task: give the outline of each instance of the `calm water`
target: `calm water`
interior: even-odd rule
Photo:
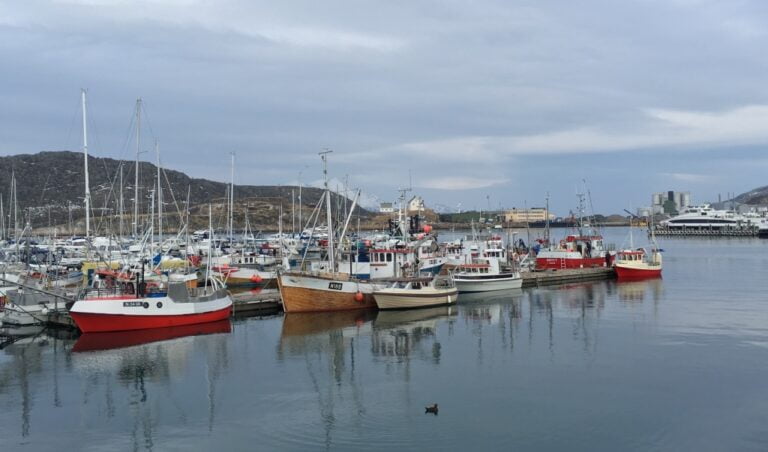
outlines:
[[[377,450],[382,449],[655,450],[768,450],[768,242],[755,239],[716,240],[666,239],[664,280],[624,283],[604,282],[520,291],[483,299],[465,299],[459,306],[416,311],[295,315],[244,319],[192,331],[205,334],[129,346],[136,336],[109,337],[109,344],[123,348],[79,352],[108,344],[83,337],[78,341],[43,332],[0,349],[0,450]],[[614,229],[605,233],[618,245],[627,231]],[[424,405],[439,403],[439,416],[424,415]]]

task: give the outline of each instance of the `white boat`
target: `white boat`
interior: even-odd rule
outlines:
[[[762,222],[763,218],[755,215],[742,215],[736,212],[727,210],[717,210],[713,208],[708,204],[703,204],[698,206],[692,206],[688,207],[680,214],[672,218],[660,222],[661,227],[668,230],[709,230],[736,229],[750,227],[758,227]]]
[[[460,271],[454,274],[453,279],[457,288],[461,293],[476,292],[482,292],[502,290],[518,289],[522,287],[522,278],[519,272],[514,271],[504,272],[494,272],[489,264],[468,264],[461,267]]]
[[[398,280],[391,283],[389,287],[374,290],[373,295],[377,305],[381,310],[394,309],[401,309],[431,307],[452,304],[456,302],[458,295],[458,291],[450,278],[436,277],[434,278],[415,278]]]

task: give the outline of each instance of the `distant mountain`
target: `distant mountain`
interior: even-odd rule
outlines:
[[[0,193],[8,225],[10,190],[12,173],[16,178],[20,228],[28,219],[34,228],[56,225],[67,225],[70,220],[81,227],[84,216],[84,193],[83,156],[81,152],[56,151],[0,157]],[[106,221],[117,222],[113,216],[119,210],[120,170],[122,164],[125,223],[130,225],[133,211],[134,185],[134,162],[90,156],[89,161],[89,173],[94,227],[107,228]],[[179,210],[184,211],[183,205],[189,195],[191,216],[203,216],[207,225],[208,203],[215,204],[214,226],[222,227],[222,208],[227,203],[228,183],[190,177],[179,171],[164,169],[163,173],[164,211],[168,217],[166,225],[170,228],[178,227]],[[236,185],[234,191],[236,203],[235,228],[244,227],[246,209],[252,227],[277,225],[278,213],[282,204],[284,225],[290,226],[292,221],[291,212],[292,198],[298,204],[298,187]],[[139,162],[139,183],[140,215],[146,215],[150,210],[150,193],[156,186],[157,167],[151,163]],[[302,187],[302,216],[306,220],[322,194],[322,188]],[[332,200],[334,206],[343,206],[352,202],[334,193]],[[367,218],[371,213],[358,207],[357,214]],[[195,218],[193,224],[202,224],[202,218]],[[117,225],[112,223],[112,231]]]
[[[764,186],[752,190],[748,192],[736,196],[733,200],[739,203],[751,205],[768,205],[768,186]]]

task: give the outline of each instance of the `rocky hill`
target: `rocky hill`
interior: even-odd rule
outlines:
[[[768,205],[768,186],[764,186],[752,190],[748,192],[739,195],[734,198],[734,201],[744,204],[753,205]]]
[[[29,222],[34,229],[56,224],[65,229],[71,223],[74,230],[82,230],[84,215],[84,194],[83,153],[67,151],[56,151],[0,157],[0,192],[8,225],[11,178],[15,173],[18,202],[18,222],[20,227]],[[213,204],[215,227],[225,227],[225,207],[228,191],[228,183],[190,177],[179,171],[165,169],[162,176],[164,197],[165,225],[169,231],[177,228],[189,193],[192,226],[208,225],[208,203]],[[116,232],[119,221],[116,215],[119,210],[121,165],[123,176],[124,226],[126,232],[131,228],[134,192],[134,162],[90,156],[89,171],[92,205],[92,224],[98,233],[105,233],[106,228]],[[266,186],[236,185],[234,191],[236,203],[235,216],[235,228],[244,228],[246,211],[251,226],[255,228],[277,228],[279,208],[282,204],[284,227],[291,227],[292,189],[297,199],[298,187],[288,186]],[[150,210],[150,193],[156,186],[156,165],[140,161],[139,174],[140,224],[144,222]],[[302,212],[304,220],[308,217],[322,194],[322,188],[302,187]],[[334,206],[350,206],[350,200],[334,194],[332,200]],[[355,213],[367,219],[371,213],[359,207]]]

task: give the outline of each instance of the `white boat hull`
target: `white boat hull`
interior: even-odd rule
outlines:
[[[446,305],[455,303],[458,297],[458,291],[454,288],[443,290],[429,290],[425,289],[416,294],[413,290],[393,289],[386,289],[374,292],[374,298],[379,309],[402,309],[417,308]]]
[[[497,291],[501,290],[520,289],[523,281],[521,277],[517,276],[487,278],[476,278],[470,277],[454,276],[453,280],[456,287],[460,293]]]

